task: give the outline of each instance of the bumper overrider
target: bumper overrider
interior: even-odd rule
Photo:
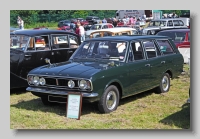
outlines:
[[[88,102],[94,102],[98,100],[98,93],[93,92],[87,93],[87,92],[71,91],[60,90],[54,89],[34,87],[27,87],[26,90],[39,97],[48,96],[55,96],[55,97],[59,96],[66,97],[67,99],[68,93],[73,93],[73,92],[77,93],[77,92],[82,94],[83,100],[83,101]]]

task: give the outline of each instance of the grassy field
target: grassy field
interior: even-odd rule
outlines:
[[[120,104],[116,111],[108,114],[100,114],[95,104],[87,104],[83,103],[82,113],[80,119],[81,120],[69,119],[66,116],[66,105],[61,105],[50,107],[44,106],[39,98],[33,95],[29,92],[26,92],[25,89],[17,90],[12,90],[10,97],[10,128],[13,129],[190,129],[190,105],[185,102],[188,98],[188,91],[190,84],[190,78],[188,75],[188,67],[187,63],[184,67],[185,73],[180,75],[179,78],[175,79],[171,81],[171,87],[169,92],[162,94],[157,94],[152,91],[145,92],[137,95],[126,98],[120,101]]]

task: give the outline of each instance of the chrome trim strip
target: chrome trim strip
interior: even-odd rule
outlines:
[[[50,89],[37,88],[33,87],[35,88],[31,87],[27,87],[26,89],[27,91],[36,92],[40,92],[41,94],[45,93],[43,94],[47,94],[62,95],[66,95],[67,97],[69,91],[66,91],[62,90],[62,91]],[[90,97],[88,98],[94,97],[98,97],[98,93],[93,93],[95,92],[91,93],[80,92],[83,96],[84,97]],[[72,92],[77,92],[75,91],[70,91]]]

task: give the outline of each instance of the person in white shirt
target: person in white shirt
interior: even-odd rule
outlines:
[[[20,29],[20,16],[18,16],[17,21],[18,26]]]
[[[18,27],[22,30],[24,30],[24,22],[20,17],[19,24],[20,26]]]
[[[85,39],[85,30],[83,26],[80,25],[82,24],[77,24],[79,29],[79,36],[81,37],[81,41],[82,43]]]

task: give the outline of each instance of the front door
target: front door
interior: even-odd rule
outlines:
[[[50,58],[48,59],[53,60],[52,54],[51,52],[51,48],[49,46],[49,36],[45,35],[46,36],[39,36],[31,37],[29,44],[26,49],[23,56],[24,58],[21,64],[20,75],[21,77],[26,78],[27,75],[29,71],[37,67],[42,66],[48,64],[45,62],[45,58]]]

